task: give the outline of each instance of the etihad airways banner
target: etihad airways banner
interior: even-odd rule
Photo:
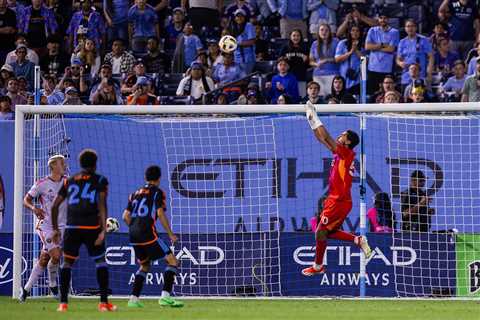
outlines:
[[[310,233],[280,233],[279,242],[262,234],[237,234],[192,236],[184,235],[180,237],[181,242],[171,248],[181,264],[176,279],[175,292],[180,295],[221,295],[236,296],[240,295],[295,296],[359,296],[359,249],[349,243],[338,241],[329,241],[325,260],[327,273],[311,277],[301,276],[301,269],[311,264],[314,258],[314,235]],[[373,254],[367,265],[366,292],[368,296],[388,297],[397,296],[454,296],[459,288],[456,278],[457,265],[456,261],[455,238],[447,234],[416,235],[412,234],[396,235],[394,240],[390,234],[368,234]],[[126,295],[130,293],[138,265],[133,249],[129,244],[127,234],[108,234],[106,260],[111,271],[110,286],[113,294]],[[75,265],[73,276],[73,288],[76,294],[91,294],[96,292],[97,286],[94,263],[88,256],[86,251],[82,249],[80,258]],[[0,235],[0,295],[10,295],[12,278],[12,236],[4,233]],[[153,265],[147,276],[144,288],[145,295],[159,295],[162,289],[165,264],[161,261]],[[24,260],[23,281],[27,280],[33,262]]]

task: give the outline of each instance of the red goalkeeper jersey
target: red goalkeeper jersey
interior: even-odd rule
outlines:
[[[351,188],[354,169],[354,165],[353,161],[355,157],[355,152],[347,147],[337,144],[329,177],[329,191],[328,198],[341,201],[351,201]]]

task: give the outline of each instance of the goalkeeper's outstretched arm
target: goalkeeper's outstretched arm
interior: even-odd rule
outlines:
[[[336,143],[335,141],[328,132],[323,124],[320,120],[316,112],[315,106],[309,100],[305,106],[306,111],[306,115],[308,122],[314,133],[318,141],[325,145],[330,151],[335,152],[336,150]]]

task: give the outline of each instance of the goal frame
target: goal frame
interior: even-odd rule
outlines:
[[[122,105],[108,106],[95,106],[94,109],[88,106],[80,105],[76,106],[54,105],[17,105],[15,109],[15,139],[14,172],[14,213],[13,236],[13,249],[14,253],[13,268],[12,297],[16,296],[15,289],[21,287],[22,257],[22,236],[24,183],[24,115],[55,114],[121,114],[125,115],[196,114],[230,114],[234,115],[249,114],[303,114],[305,110],[303,105],[201,105],[189,106],[185,105],[149,106],[126,106]],[[335,104],[321,105],[317,112],[321,114],[337,114],[354,113],[359,115],[371,113],[446,112],[480,112],[480,103],[471,102],[467,103],[436,103],[414,104],[345,104],[339,105]],[[363,203],[360,214],[361,220],[360,229],[365,233],[366,221],[366,208]],[[364,178],[366,158],[364,153],[360,153],[360,169],[361,179]],[[365,278],[365,265],[362,253],[360,269],[361,273],[360,278]],[[362,126],[361,131],[367,129]]]

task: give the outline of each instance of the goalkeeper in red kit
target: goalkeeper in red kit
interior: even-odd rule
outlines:
[[[308,102],[305,107],[307,119],[317,139],[329,149],[333,154],[334,159],[332,165],[329,177],[329,190],[328,195],[324,203],[323,210],[317,223],[315,234],[316,234],[316,246],[315,261],[313,266],[303,269],[302,274],[306,276],[310,276],[322,273],[326,271],[323,261],[327,245],[327,239],[332,239],[343,240],[353,242],[362,249],[367,259],[371,254],[371,250],[365,237],[359,236],[340,230],[340,228],[352,207],[351,188],[354,169],[354,163],[355,153],[353,149],[359,142],[359,137],[353,130],[347,130],[340,135],[335,141],[330,135],[317,115],[315,107],[312,103]]]

